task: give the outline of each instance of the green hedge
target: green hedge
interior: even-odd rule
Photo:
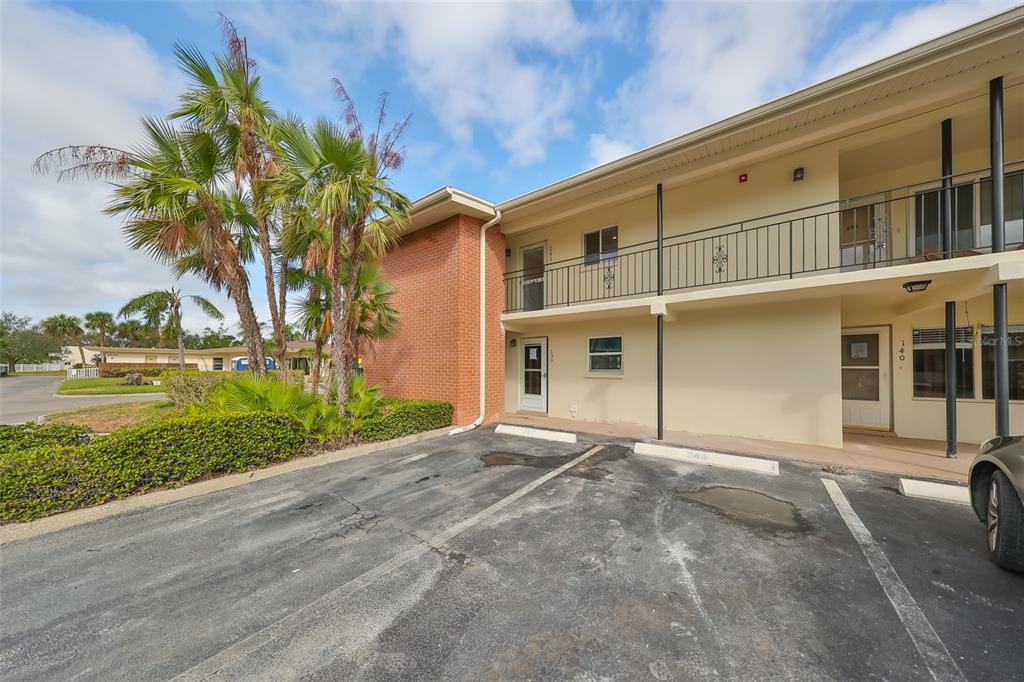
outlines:
[[[438,401],[383,399],[378,413],[364,420],[359,433],[360,438],[365,441],[384,441],[416,433],[451,426],[454,408],[450,403]]]
[[[59,512],[93,505],[156,488],[169,487],[222,474],[244,471],[287,460],[302,452],[308,441],[308,435],[299,423],[286,416],[261,413],[248,413],[239,415],[199,416],[170,419],[154,424],[120,431],[85,445],[47,445],[0,454],[0,522],[25,521]]]
[[[180,409],[192,404],[206,401],[214,390],[227,381],[252,376],[249,371],[237,371],[233,370],[219,371],[206,371],[170,369],[163,371],[160,375],[161,386],[169,398],[174,401],[176,406]],[[301,385],[304,381],[304,376],[301,370],[289,370],[289,383]],[[280,376],[279,370],[268,371],[268,376]]]
[[[112,378],[122,378],[130,374],[138,373],[144,376],[153,378],[161,376],[162,373],[168,370],[168,363],[145,363],[127,364],[98,363],[99,373],[101,377]],[[190,369],[198,372],[196,363],[190,363],[186,365],[186,371]],[[175,368],[178,365],[174,363]]]
[[[92,430],[83,426],[57,423],[35,424],[34,422],[14,425],[0,425],[0,453],[6,453],[40,446],[73,445],[85,442]]]

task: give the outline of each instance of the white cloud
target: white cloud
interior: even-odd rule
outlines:
[[[651,15],[648,30],[649,61],[644,68],[624,81],[613,98],[603,103],[605,131],[590,138],[590,156],[593,163],[607,162],[609,153],[620,149],[644,147],[744,110],[781,93],[805,74],[805,55],[832,10],[829,5],[808,2],[752,3],[668,3]]]
[[[685,133],[743,111],[787,93],[908,48],[994,14],[1015,4],[1011,1],[956,0],[912,7],[883,20],[846,26],[836,21],[849,6],[813,2],[669,3],[653,14],[648,28],[650,59],[643,69],[623,82],[613,97],[603,103],[604,129],[590,137],[589,158],[594,165],[613,160],[619,150],[642,148]],[[825,41],[835,40],[836,33],[840,36],[834,47],[828,47]]]
[[[954,0],[910,8],[893,16],[889,20],[868,22],[839,43],[827,54],[818,67],[815,80],[820,80],[837,75],[886,57],[983,19],[1015,6],[1018,0]]]
[[[328,91],[330,77],[356,80],[371,60],[378,59],[397,65],[405,83],[430,103],[432,116],[461,149],[469,151],[480,134],[494,136],[513,165],[525,165],[545,159],[549,143],[573,133],[572,108],[587,91],[588,60],[575,58],[581,45],[592,36],[621,36],[626,24],[623,16],[589,25],[580,20],[567,0],[548,3],[408,3],[284,5],[239,5],[232,17],[254,38],[253,45],[271,46],[260,59],[269,71],[286,74],[299,91]]]
[[[110,195],[110,186],[100,182],[57,183],[54,177],[36,177],[30,170],[35,157],[46,150],[68,144],[99,143],[123,147],[131,144],[138,134],[140,114],[167,112],[181,83],[173,69],[159,58],[141,36],[123,27],[100,23],[67,9],[17,3],[3,3],[2,68],[2,131],[2,190],[0,275],[3,286],[2,307],[38,318],[60,312],[80,313],[98,309],[116,311],[128,298],[153,288],[165,288],[174,282],[168,270],[141,253],[128,250],[121,237],[119,220],[101,213]],[[206,285],[188,278],[179,284],[189,292],[206,293]],[[193,312],[186,319],[187,326],[202,327],[208,320]],[[216,297],[218,306],[233,319],[234,311],[224,297]]]

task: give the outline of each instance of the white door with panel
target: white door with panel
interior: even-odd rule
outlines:
[[[881,327],[848,329],[842,331],[842,395],[843,425],[847,426],[883,430],[891,430],[891,397],[890,384],[891,378],[889,328]]]
[[[523,339],[520,352],[521,362],[521,394],[520,409],[528,411],[547,412],[547,342],[546,338]]]

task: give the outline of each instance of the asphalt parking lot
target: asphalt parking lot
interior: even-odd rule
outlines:
[[[386,451],[3,545],[0,675],[9,680],[42,679],[631,679],[1024,679],[1024,578],[993,567],[985,558],[982,526],[965,507],[903,498],[890,477],[859,473],[829,474],[814,466],[783,462],[779,477],[636,456],[620,443],[597,448],[593,438],[572,446],[500,435],[488,429]],[[864,525],[857,540],[849,512]]]

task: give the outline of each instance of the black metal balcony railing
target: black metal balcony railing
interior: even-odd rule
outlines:
[[[944,258],[941,235],[939,180],[768,215],[736,223],[678,234],[664,238],[662,255],[663,291],[668,292],[733,283],[869,269]],[[658,289],[658,254],[655,240],[619,248],[613,253],[569,259],[505,273],[505,312],[526,311],[656,293]],[[953,258],[990,252],[990,221],[988,214],[990,184],[984,169],[953,178]],[[1007,166],[1006,185],[1006,248],[1019,248],[1024,240],[1024,223],[1021,206],[1024,194],[1024,161]]]

